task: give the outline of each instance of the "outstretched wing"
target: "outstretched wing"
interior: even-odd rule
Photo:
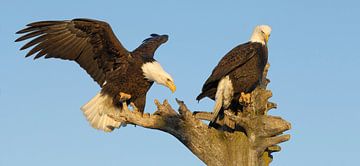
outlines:
[[[36,53],[37,53],[34,58],[35,59],[45,56],[45,58],[57,58],[76,61],[81,67],[85,69],[90,76],[101,86],[102,86],[105,81],[106,73],[113,70],[119,62],[129,55],[129,53],[122,45],[113,32],[109,24],[102,21],[86,19],[73,19],[75,20],[55,21],[43,21],[31,23],[27,25],[28,27],[17,32],[17,34],[25,34],[16,40],[16,42],[32,38],[35,38],[23,46],[20,50],[26,49],[32,46],[35,46],[27,53],[26,58]]]
[[[151,34],[150,37],[144,40],[143,40],[142,44],[138,47],[132,52],[134,56],[136,55],[140,55],[146,58],[148,58],[153,59],[154,55],[155,52],[160,45],[168,41],[168,35],[165,35]]]
[[[254,45],[249,42],[247,43],[241,44],[234,48],[223,57],[218,64],[214,69],[212,72],[211,76],[208,78],[203,86],[202,91],[203,93],[211,89],[212,88],[216,88],[217,84],[221,79],[222,78],[227,75],[232,71],[246,63],[249,60],[258,52],[260,47]],[[197,98],[197,100],[199,100],[203,97],[201,93]]]

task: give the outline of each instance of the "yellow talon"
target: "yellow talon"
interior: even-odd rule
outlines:
[[[240,99],[239,100],[242,105],[249,105],[251,102],[251,95],[252,94],[248,93],[241,92]]]
[[[131,97],[131,95],[129,94],[125,94],[127,93],[120,92],[119,95],[119,100],[122,102],[130,99]]]

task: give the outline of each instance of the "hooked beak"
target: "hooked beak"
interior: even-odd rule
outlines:
[[[176,87],[174,83],[175,82],[169,81],[168,82],[167,80],[166,85],[172,92],[173,94],[176,90]]]
[[[270,35],[265,35],[265,42],[267,45]]]

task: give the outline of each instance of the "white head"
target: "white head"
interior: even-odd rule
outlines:
[[[258,25],[260,26],[256,26],[250,39],[251,42],[258,42],[264,44],[262,45],[266,45],[270,36],[271,31],[271,27],[267,25]]]
[[[173,92],[175,92],[176,88],[176,87],[172,78],[168,73],[164,71],[164,70],[161,66],[157,61],[152,61],[154,62],[148,62],[142,65],[142,68],[141,66],[144,75],[146,79],[153,81],[159,84],[163,85],[167,87]]]

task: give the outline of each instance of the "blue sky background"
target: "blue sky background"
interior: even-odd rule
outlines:
[[[156,98],[161,100],[168,99],[175,109],[175,97],[185,101],[191,110],[211,110],[213,102],[207,98],[198,104],[195,100],[206,78],[222,56],[235,46],[248,40],[254,26],[260,24],[270,24],[273,30],[269,43],[269,60],[272,65],[269,74],[271,81],[270,87],[274,95],[271,100],[279,104],[279,108],[270,112],[291,122],[293,127],[288,133],[292,135],[291,141],[281,144],[283,151],[274,154],[273,166],[325,165],[329,166],[346,165],[354,165],[358,163],[360,134],[359,130],[360,114],[359,104],[360,84],[359,72],[360,6],[358,1],[327,1],[323,0],[281,1],[234,1],[195,0],[119,1],[74,1],[70,0],[52,1],[4,1],[0,1],[0,48],[0,166],[41,165],[61,166],[66,165],[105,165],[109,166],[128,165],[203,165],[203,163],[173,137],[163,132],[130,126],[110,133],[104,133],[89,127],[79,108],[100,90],[96,83],[76,64],[66,61],[41,59],[36,61],[24,58],[26,52],[17,50],[25,43],[14,43],[16,31],[23,28],[28,23],[41,20],[60,20],[81,17],[105,20],[111,25],[114,31],[125,47],[131,50],[139,45],[151,33],[169,34],[169,41],[158,49],[155,57],[174,78],[178,88],[175,95],[162,86],[154,85],[148,94],[146,112],[152,112],[156,109],[152,101]]]

